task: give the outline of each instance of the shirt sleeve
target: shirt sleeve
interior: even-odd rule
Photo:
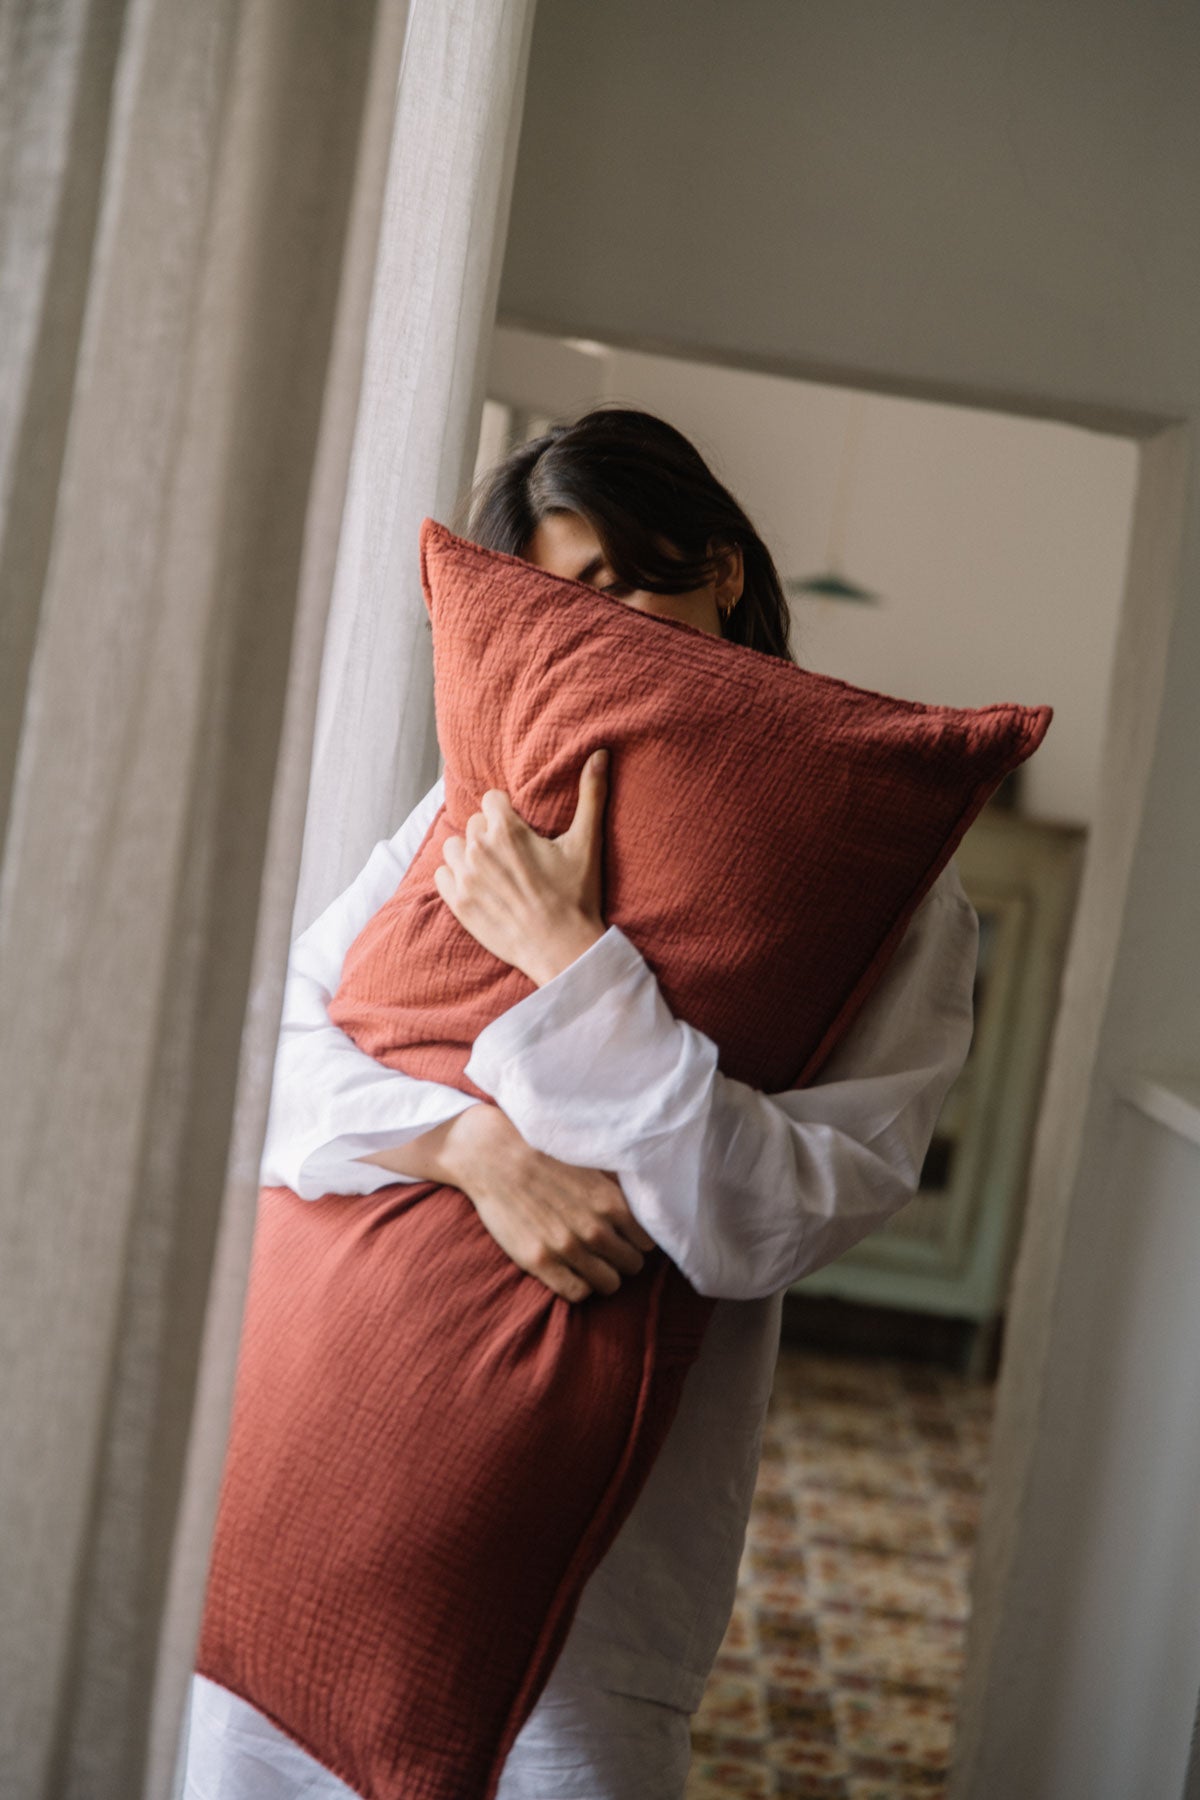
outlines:
[[[443,800],[444,783],[440,777],[392,837],[377,844],[356,880],[292,943],[259,1180],[263,1186],[287,1186],[303,1199],[316,1199],[327,1193],[364,1194],[401,1181],[416,1180],[356,1159],[378,1150],[397,1147],[480,1101],[450,1085],[415,1078],[375,1060],[329,1019],[327,1007],[339,983],[346,951],[366,922],[394,892]]]
[[[952,859],[921,903],[883,974],[812,1085],[771,1095],[720,1073],[714,1041],[670,1013],[648,963],[614,924],[574,962],[479,1033],[465,1072],[502,1107],[532,1146],[566,1161],[616,1174],[633,1214],[703,1295],[750,1299],[775,1293],[844,1252],[912,1197],[942,1104],[970,1049],[979,924]]]

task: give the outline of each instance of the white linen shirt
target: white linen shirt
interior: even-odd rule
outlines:
[[[889,1217],[914,1191],[942,1102],[968,1054],[979,924],[952,859],[921,902],[886,969],[812,1085],[769,1095],[721,1073],[713,1040],[672,1015],[643,956],[615,923],[569,966],[487,1025],[476,1038],[465,1072],[504,1109],[530,1145],[566,1162],[615,1172],[634,1216],[703,1294],[719,1298],[667,1437],[632,1511],[585,1588],[558,1667],[585,1684],[693,1712],[699,1702],[731,1612],[778,1346],[783,1293],[797,1278],[833,1259]],[[363,925],[393,893],[443,799],[441,777],[391,838],[377,844],[361,874],[292,945],[260,1180],[314,1200],[327,1193],[367,1193],[409,1178],[356,1159],[405,1142],[479,1101],[456,1088],[395,1072],[363,1052],[327,1017],[346,951]],[[275,1729],[241,1701],[197,1677],[192,1702],[207,1733],[253,1731],[258,1779]],[[301,1793],[294,1743],[279,1741],[279,1796]],[[308,1761],[303,1793],[316,1799],[346,1792]],[[193,1789],[234,1800],[257,1791],[249,1784]],[[505,1767],[515,1794],[523,1731]]]

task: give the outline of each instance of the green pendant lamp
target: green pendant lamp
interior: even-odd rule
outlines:
[[[788,578],[783,585],[790,595],[812,595],[820,598],[859,603],[878,604],[882,598],[849,577],[843,570],[843,549],[852,471],[861,435],[865,396],[857,393],[851,401],[847,416],[839,476],[830,518],[826,566],[822,571],[803,578]]]

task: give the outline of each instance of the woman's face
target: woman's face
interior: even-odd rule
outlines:
[[[676,619],[717,636],[722,635],[718,596],[724,605],[742,590],[742,561],[740,549],[733,547],[723,568],[704,586],[684,594],[664,594],[625,588],[617,584],[614,572],[606,565],[598,538],[583,516],[572,512],[552,513],[540,521],[524,552],[524,559],[550,572],[587,583],[636,610]]]

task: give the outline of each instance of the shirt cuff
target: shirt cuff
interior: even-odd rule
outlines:
[[[343,1134],[331,1140],[324,1140],[301,1157],[294,1183],[287,1183],[302,1200],[320,1199],[327,1194],[369,1194],[383,1187],[405,1182],[414,1183],[428,1178],[402,1174],[359,1159],[383,1149],[401,1149],[405,1143],[430,1131],[470,1107],[482,1103],[474,1096],[463,1094],[460,1105],[448,1104],[440,1109],[438,1116],[377,1130]]]
[[[716,1045],[671,1014],[648,962],[615,925],[570,966],[485,1027],[477,1037],[465,1073],[496,1101],[533,1148],[576,1165],[616,1171],[627,1158],[640,1154],[648,1142],[674,1133],[708,1106]]]
[[[477,1086],[495,1097],[507,1062],[529,1046],[563,1030],[575,1030],[588,1011],[599,1003],[607,1007],[638,982],[646,967],[641,953],[614,923],[563,970],[498,1016],[477,1034],[464,1072]]]

